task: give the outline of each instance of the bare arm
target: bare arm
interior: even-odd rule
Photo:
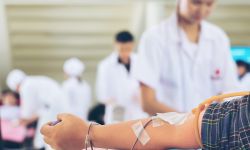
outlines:
[[[146,129],[146,131],[150,137],[149,142],[144,146],[139,142],[138,142],[135,149],[152,149],[156,150],[174,147],[175,148],[198,148],[199,146],[195,139],[194,130],[194,117],[195,116],[191,115],[184,124],[176,126],[165,123],[165,124],[159,127],[154,127],[150,124]],[[78,150],[84,148],[84,142],[86,134],[88,129],[88,125],[83,121],[75,116],[69,115],[60,115],[58,119],[63,121],[55,126],[44,125],[41,131],[44,136],[44,141],[58,150],[67,150],[69,149],[74,150]],[[90,135],[92,140],[95,147],[105,148],[122,149],[130,149],[135,141],[136,137],[131,127],[136,122],[140,121],[144,123],[150,119],[142,119],[144,120],[139,120],[120,123],[111,125],[99,126],[93,126]],[[201,126],[201,118],[198,125]],[[199,117],[202,118],[203,114]]]
[[[169,148],[198,148],[199,146],[195,139],[194,130],[194,116],[191,116],[183,125],[177,126],[171,125],[166,123],[162,126],[158,127],[153,127],[151,123],[146,129],[146,132],[150,135],[150,140],[147,144],[143,146],[139,141],[137,144],[135,149],[148,149],[146,150],[152,149],[157,150]],[[138,121],[132,121],[123,123],[105,126],[97,126],[93,128],[93,142],[95,147],[109,148],[116,149],[131,149],[131,148],[137,137],[135,135],[131,127],[131,126]],[[144,123],[149,119],[145,119],[141,121]]]
[[[174,112],[176,112],[173,108],[169,107],[164,104],[163,104],[156,99],[156,95],[155,90],[146,85],[142,83],[140,83],[140,86],[142,94],[142,106],[144,111],[151,115],[153,115],[157,113]]]
[[[20,119],[20,124],[26,126],[32,123],[33,123],[38,120],[39,117],[37,115],[33,115],[31,118],[27,119]]]

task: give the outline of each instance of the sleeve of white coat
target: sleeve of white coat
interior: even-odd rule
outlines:
[[[151,36],[147,33],[145,33],[142,37],[140,43],[139,42],[138,56],[136,61],[135,62],[134,66],[132,66],[132,73],[134,77],[142,83],[143,83],[152,88],[155,89],[158,87],[160,75],[160,61],[161,63],[160,56],[160,48],[159,41]]]
[[[90,105],[92,98],[92,94],[90,85],[87,83],[86,84],[86,93],[87,97],[86,95],[88,104],[87,108],[88,107],[89,109]]]
[[[222,92],[234,92],[242,90],[242,89],[240,86],[239,81],[237,75],[237,70],[236,65],[233,59],[230,49],[230,42],[227,36],[225,34],[223,39],[222,37],[222,42],[217,44],[220,45],[222,49],[222,52],[219,59],[223,60],[223,65],[222,70],[223,68],[222,72],[224,72],[224,74],[222,80]]]
[[[84,101],[84,107],[85,107],[83,111],[84,111],[83,114],[83,119],[86,120],[88,115],[88,114],[91,104],[92,101],[90,100],[92,100],[91,89],[90,85],[86,82],[85,85],[86,101]]]
[[[96,88],[97,97],[98,101],[105,103],[107,99],[108,100],[110,98],[108,90],[109,89],[108,85],[109,87],[109,80],[110,80],[108,76],[107,71],[103,65],[101,64],[99,64],[97,71]]]
[[[39,100],[36,99],[36,92],[34,92],[34,88],[30,87],[27,87],[30,85],[28,85],[23,87],[22,88],[20,92],[21,100],[21,117],[25,119],[29,119],[30,118],[34,115],[39,115],[37,110],[39,110]]]

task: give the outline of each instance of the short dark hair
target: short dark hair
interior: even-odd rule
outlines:
[[[241,60],[237,60],[236,62],[237,66],[241,66],[244,67],[248,72],[250,69],[249,63],[248,63],[245,61]]]
[[[1,91],[0,99],[4,98],[5,96],[10,95],[14,96],[16,100],[18,107],[20,104],[20,97],[19,93],[13,91],[9,89],[5,89]]]
[[[100,104],[95,105],[93,108],[91,108],[88,114],[88,119],[89,121],[93,121],[98,123],[102,125],[106,124],[105,123],[104,119],[105,111],[105,107],[106,109],[105,105],[100,103]]]
[[[20,97],[19,93],[12,91],[8,89],[4,89],[4,91],[3,89],[1,93],[3,97],[4,96],[5,96],[9,94],[13,95],[18,101],[20,98]]]
[[[133,42],[134,40],[134,38],[132,34],[128,31],[122,31],[117,33],[115,38],[116,40],[116,42],[124,43],[129,42]]]

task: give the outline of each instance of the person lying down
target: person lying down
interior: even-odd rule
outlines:
[[[213,97],[204,102],[192,112],[187,114],[173,113],[158,114],[153,117],[144,119],[125,122],[109,125],[98,125],[91,123],[89,124],[77,117],[69,114],[62,114],[58,115],[58,121],[45,124],[40,131],[44,136],[44,141],[56,150],[77,150],[86,149],[91,147],[115,149],[130,149],[153,150],[159,150],[171,148],[192,148],[215,149],[250,149],[250,99],[249,101],[250,95],[246,92],[240,92],[242,93],[237,93]],[[232,96],[239,96],[241,95],[247,95],[240,97],[234,98],[229,101],[221,102],[217,102],[224,98]]]

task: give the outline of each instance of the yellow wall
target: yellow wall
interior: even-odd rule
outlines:
[[[129,15],[131,11],[129,3],[105,4],[106,3],[95,4],[73,4],[44,4],[40,5],[32,4],[9,4],[7,7],[7,15],[9,28],[13,65],[14,68],[21,68],[29,74],[47,75],[61,81],[64,77],[62,67],[64,60],[72,56],[76,56],[86,63],[87,70],[83,77],[94,85],[95,79],[95,74],[97,63],[106,56],[113,50],[113,37],[116,32],[120,30],[127,29],[129,25]]]

